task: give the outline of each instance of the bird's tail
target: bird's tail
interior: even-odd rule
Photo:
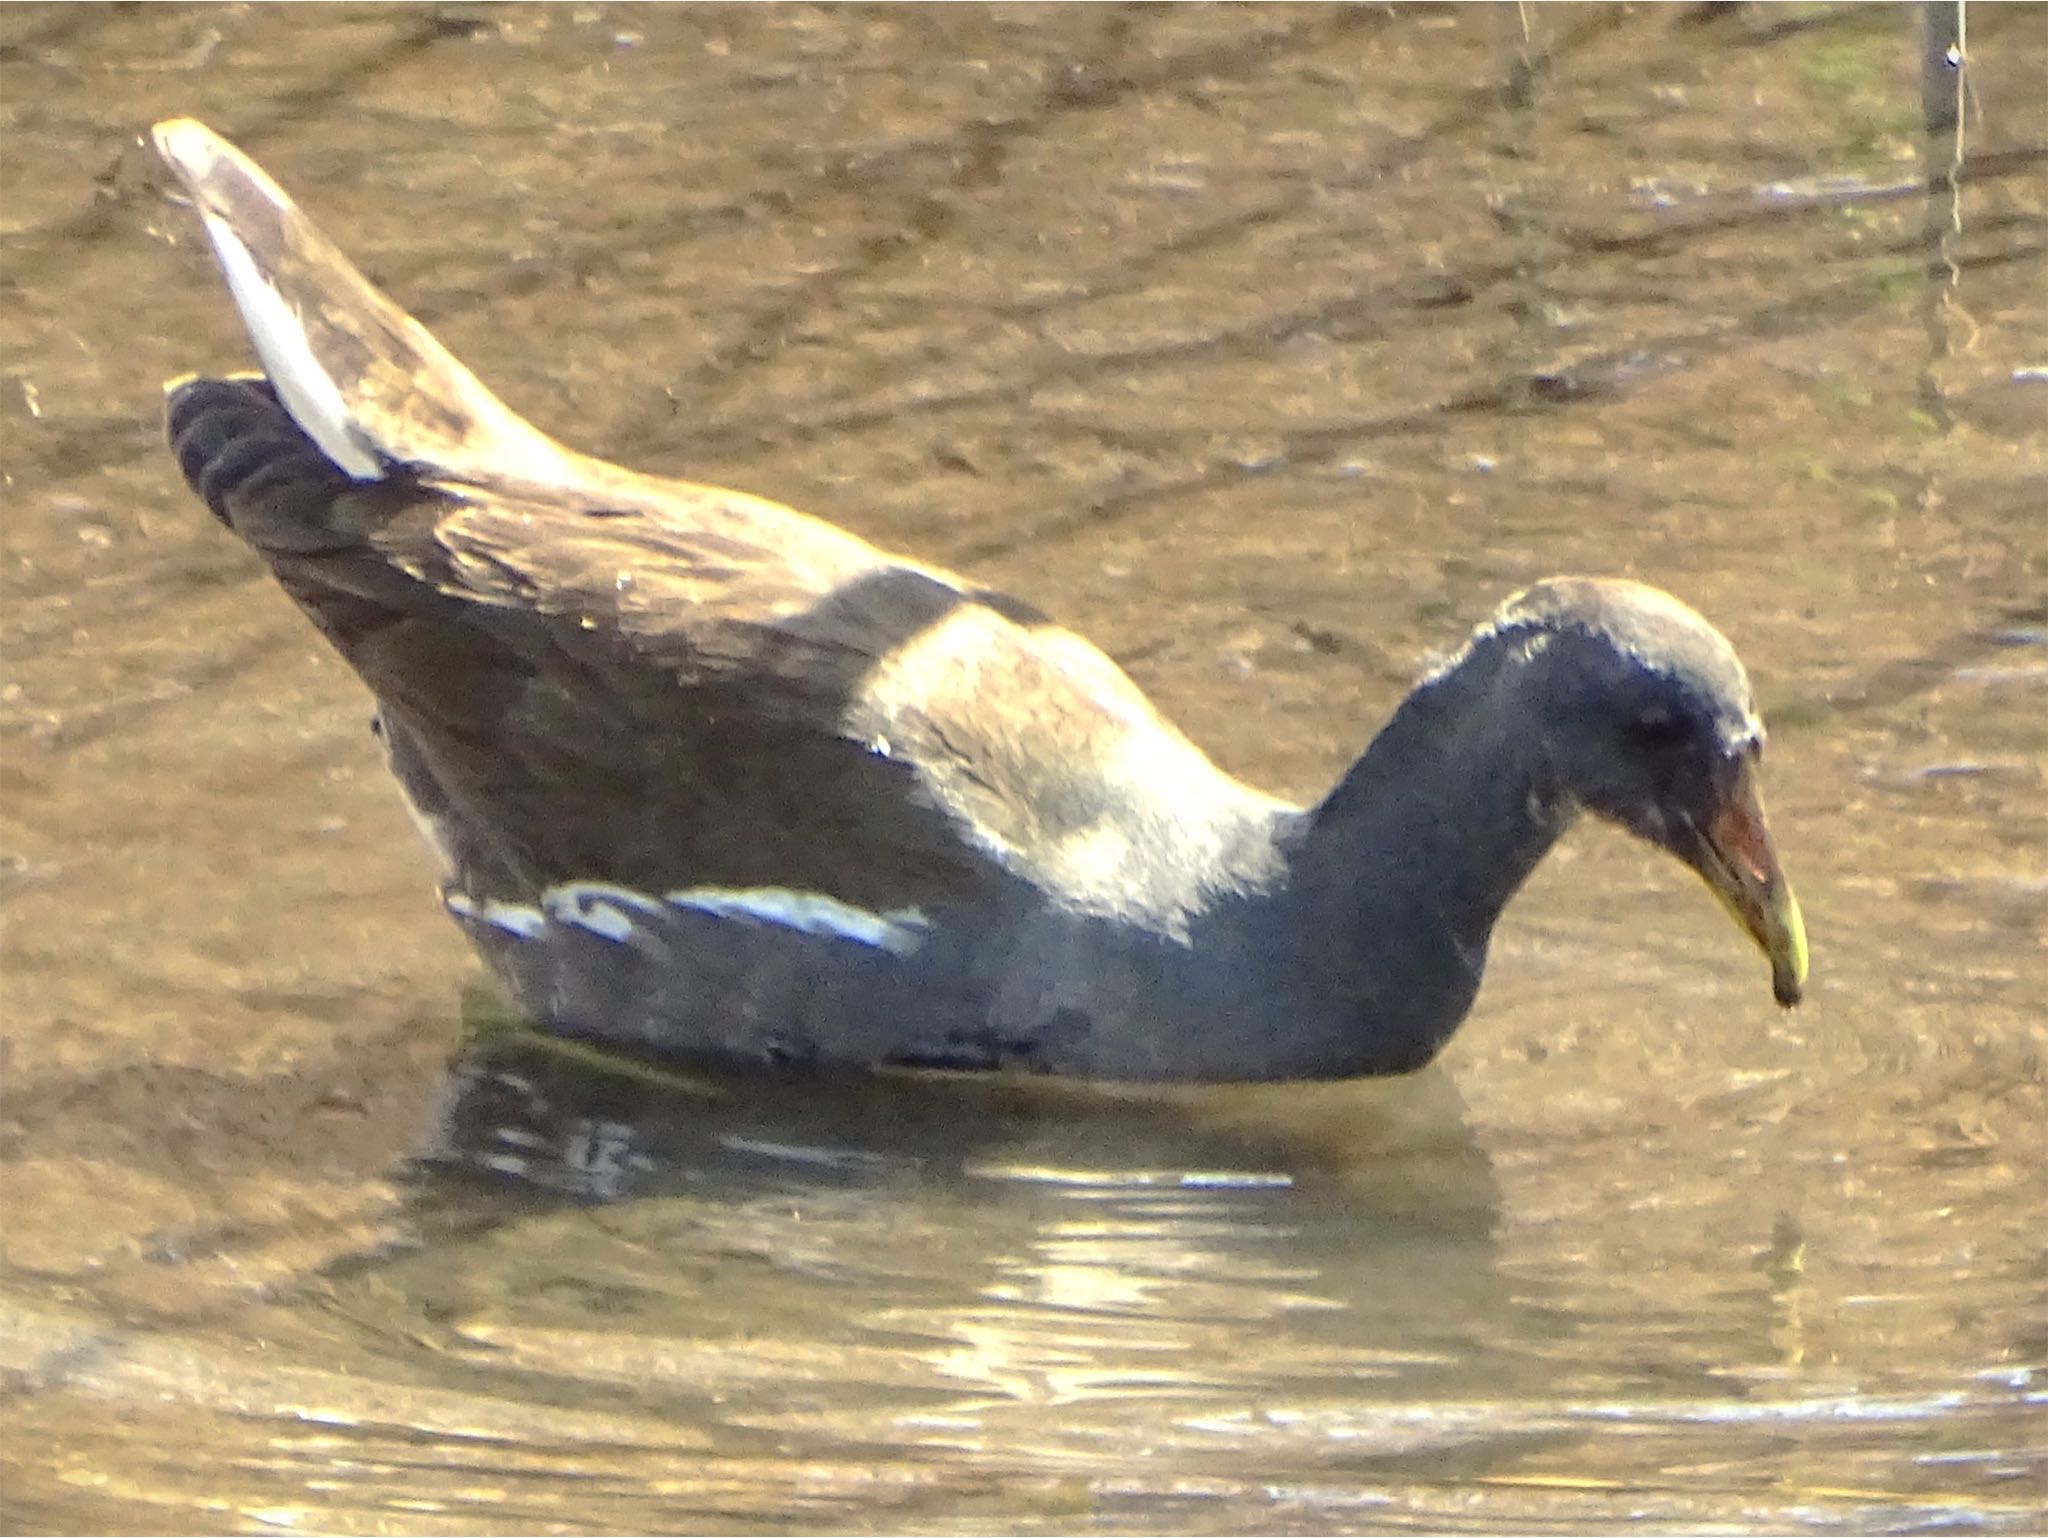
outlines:
[[[226,379],[186,378],[167,387],[165,431],[189,486],[225,524],[266,555],[323,555],[359,544],[357,532],[336,526],[336,501],[358,484],[293,421],[269,380],[254,375]]]
[[[256,164],[197,120],[173,119],[157,124],[152,134],[158,151],[184,184],[209,236],[230,291],[279,403],[336,470],[356,481],[380,480],[402,469],[439,482],[549,483],[560,479],[577,457],[506,407],[420,324],[375,288]]]

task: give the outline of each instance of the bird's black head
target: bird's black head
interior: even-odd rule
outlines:
[[[1772,848],[1755,782],[1764,734],[1745,671],[1728,641],[1700,615],[1661,590],[1619,579],[1561,578],[1538,584],[1509,601],[1495,616],[1487,633],[1517,654],[1539,711],[1529,728],[1542,736],[1536,747],[1554,792],[1670,851],[1698,873],[1771,960],[1775,995],[1783,1005],[1798,1001],[1808,967],[1803,921]]]

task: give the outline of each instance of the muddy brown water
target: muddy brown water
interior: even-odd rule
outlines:
[[[0,1523],[12,1530],[2039,1530],[2048,1515],[2048,169],[2048,12],[1973,7],[1960,126],[1941,22],[1916,8],[619,10],[12,8],[0,13],[0,248],[5,610],[1,610]],[[383,773],[359,687],[182,486],[158,439],[159,383],[248,358],[201,241],[137,136],[170,113],[199,115],[255,153],[363,263],[521,409],[584,449],[785,499],[1038,602],[1101,643],[1234,772],[1299,797],[1328,783],[1426,663],[1517,584],[1564,569],[1631,574],[1674,589],[1724,626],[1749,662],[1773,728],[1767,794],[1816,954],[1811,1002],[1779,1013],[1758,958],[1682,870],[1597,827],[1577,831],[1507,914],[1479,1006],[1436,1068],[1409,1080],[1164,1095],[972,1080],[785,1084],[622,1073],[505,1034]]]

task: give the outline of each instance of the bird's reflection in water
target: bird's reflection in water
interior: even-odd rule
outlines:
[[[582,1058],[528,1037],[482,1043],[458,1066],[436,1142],[423,1159],[415,1214],[424,1245],[386,1275],[448,1329],[443,1347],[473,1362],[655,1398],[667,1414],[937,1448],[1037,1447],[1046,1457],[1102,1454],[1102,1438],[1196,1455],[1245,1416],[1304,1402],[1470,1397],[1485,1379],[1482,1321],[1513,1305],[1489,1262],[1497,1191],[1452,1082],[1440,1073],[1337,1085],[1157,1090],[966,1076],[796,1077],[694,1076]],[[1396,1457],[1467,1433],[1416,1421],[1377,1452]],[[1301,1449],[1316,1464],[1331,1451],[1319,1435]]]
[[[769,1179],[874,1187],[908,1182],[929,1193],[999,1182],[1088,1193],[1112,1191],[1227,1203],[1260,1192],[1291,1192],[1365,1224],[1406,1223],[1476,1238],[1488,1230],[1499,1194],[1454,1082],[1440,1071],[1329,1083],[1197,1086],[1126,1085],[991,1074],[890,1073],[835,1076],[676,1068],[502,1031],[477,1041],[453,1067],[445,1104],[421,1163],[428,1172],[489,1177],[541,1192],[599,1202],[706,1189],[727,1181],[748,1190]]]

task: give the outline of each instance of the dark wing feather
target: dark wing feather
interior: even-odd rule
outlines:
[[[441,808],[440,840],[492,896],[522,896],[561,879],[601,880],[657,892],[685,884],[811,888],[869,908],[968,900],[993,913],[1021,881],[1065,906],[1177,930],[1216,888],[1272,879],[1274,826],[1289,810],[1221,774],[1099,650],[1012,604],[973,592],[945,573],[893,558],[822,520],[737,492],[642,476],[570,451],[513,414],[416,322],[370,285],[259,168],[200,124],[158,124],[157,145],[189,189],[271,381],[191,381],[173,395],[170,426],[188,479],[264,558],[380,698],[398,770],[419,809]]]
[[[929,575],[870,555],[864,572],[822,593],[813,573],[848,570],[856,541],[810,552],[809,571],[727,529],[703,529],[636,509],[588,508],[474,487],[453,491],[404,476],[370,484],[350,481],[299,431],[263,380],[187,381],[170,399],[169,430],[189,481],[247,539],[378,698],[399,773],[420,810],[450,826],[464,880],[495,896],[526,898],[555,882],[591,878],[658,892],[689,885],[809,887],[876,909],[986,895],[1002,875],[950,817],[923,798],[915,769],[847,736],[840,725],[878,657],[969,598]]]

